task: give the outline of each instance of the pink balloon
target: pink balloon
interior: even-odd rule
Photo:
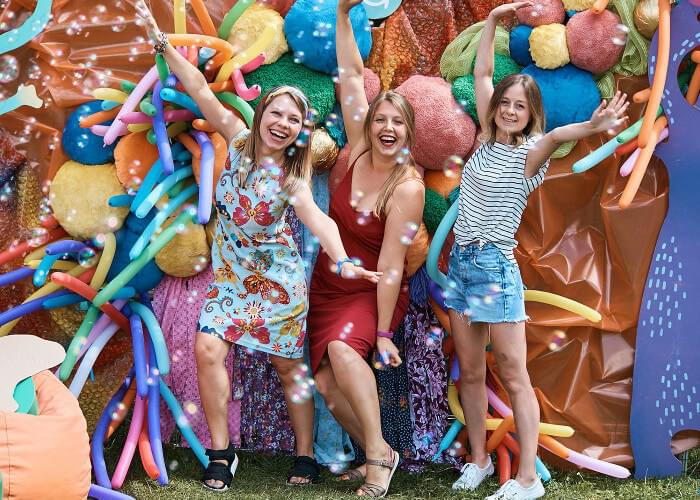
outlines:
[[[112,487],[117,490],[122,486],[134,455],[143,423],[143,419],[145,407],[145,400],[139,396],[136,396],[135,403],[130,426],[124,446],[118,463],[112,478]]]
[[[104,145],[111,145],[116,139],[121,131],[128,132],[126,125],[120,118],[125,114],[133,111],[150,88],[158,81],[159,77],[155,64],[144,76],[131,93],[121,108],[116,118],[110,126],[104,136]]]
[[[638,147],[630,156],[620,168],[620,175],[624,177],[629,175],[632,171],[639,155],[641,151]],[[669,131],[667,127],[662,130],[657,141],[657,144],[666,139],[669,135]]]

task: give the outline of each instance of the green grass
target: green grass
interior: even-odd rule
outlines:
[[[337,481],[326,471],[323,475],[323,481],[319,484],[302,487],[290,487],[285,484],[287,470],[291,465],[291,458],[284,456],[270,456],[245,452],[239,453],[240,463],[234,482],[230,490],[224,494],[209,492],[203,489],[199,481],[202,472],[199,464],[188,449],[166,447],[166,462],[169,466],[170,485],[161,487],[146,477],[142,469],[137,453],[122,491],[140,500],[176,499],[180,500],[233,498],[238,499],[346,499],[355,498],[349,485]],[[690,454],[687,474],[677,479],[649,480],[618,480],[600,475],[576,472],[553,472],[553,479],[546,485],[547,499],[686,499],[697,498],[700,485],[700,449],[695,449]],[[398,499],[482,499],[497,488],[497,479],[490,479],[474,493],[455,493],[449,488],[458,475],[456,470],[444,465],[433,465],[423,474],[411,474],[398,471],[390,489],[390,498]],[[112,471],[122,444],[113,442],[107,453],[108,470]]]

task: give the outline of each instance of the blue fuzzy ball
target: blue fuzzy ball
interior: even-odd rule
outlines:
[[[522,66],[527,66],[534,63],[530,53],[530,49],[529,37],[533,29],[532,27],[522,24],[512,29],[510,33],[509,49],[511,58]]]
[[[71,114],[68,119],[65,126],[62,137],[62,143],[63,149],[67,156],[72,160],[85,165],[96,165],[114,162],[114,149],[117,143],[116,140],[111,146],[103,146],[103,138],[92,133],[89,128],[80,128],[80,118],[85,117],[97,112],[102,111],[101,105],[102,101],[91,101],[78,106]],[[102,123],[108,126],[112,121]]]
[[[131,248],[138,239],[139,234],[133,232],[126,227],[124,227],[115,234],[117,243],[114,257],[108,275],[107,279],[111,281],[131,262],[129,258],[129,252]],[[162,279],[164,274],[156,265],[155,260],[151,260],[126,285],[135,288],[138,293],[144,293],[156,287]]]
[[[337,1],[311,0],[297,0],[289,11],[285,18],[284,29],[288,43],[295,55],[295,59],[310,68],[320,72],[331,74],[335,72],[337,68],[335,33]],[[371,50],[372,40],[370,26],[365,8],[361,3],[350,11],[350,17],[356,42],[363,60],[367,58]]]
[[[541,91],[546,118],[546,131],[569,124],[588,120],[593,112],[599,106],[601,95],[591,74],[570,64],[553,70],[542,69],[532,64],[523,69],[522,73],[532,76],[537,83]]]

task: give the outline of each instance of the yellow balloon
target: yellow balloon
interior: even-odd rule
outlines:
[[[538,302],[558,307],[578,315],[592,322],[596,323],[601,321],[602,317],[600,313],[591,308],[573,300],[552,293],[533,290],[525,290],[524,299],[526,301]]]
[[[274,26],[268,25],[263,32],[252,45],[222,65],[215,80],[216,82],[220,82],[228,80],[235,69],[238,69],[246,64],[263,52],[271,44],[276,32]]]
[[[110,88],[100,88],[93,90],[93,96],[97,99],[101,100],[118,102],[123,104],[127,100],[128,96],[125,92],[116,89]]]
[[[90,282],[90,287],[99,290],[104,283],[112,263],[116,247],[116,239],[114,233],[104,233],[104,246],[95,272]]]
[[[58,260],[51,265],[51,269],[62,271],[66,271],[72,269],[75,265],[75,263],[70,261],[62,261]],[[33,269],[36,269],[42,261],[40,258],[36,260],[32,260],[28,262],[25,262],[25,265]]]
[[[151,123],[145,123],[141,124],[131,124],[127,125],[127,129],[131,132],[136,133],[146,131],[151,129],[152,125]]]
[[[174,25],[174,29],[175,33],[180,34],[186,34],[186,5],[185,0],[173,0]]]

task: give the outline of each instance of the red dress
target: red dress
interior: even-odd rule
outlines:
[[[325,252],[320,252],[312,275],[307,322],[312,372],[317,371],[331,341],[342,340],[366,359],[375,346],[378,315],[377,304],[377,286],[366,280],[350,280],[341,278],[329,269],[333,264]],[[363,267],[369,270],[376,270],[384,235],[385,219],[356,210],[350,205],[352,177],[354,168],[354,162],[331,198],[329,215],[337,224],[344,247],[350,257],[361,259]],[[395,331],[404,316],[409,302],[405,262],[401,288],[391,323],[391,330]]]

